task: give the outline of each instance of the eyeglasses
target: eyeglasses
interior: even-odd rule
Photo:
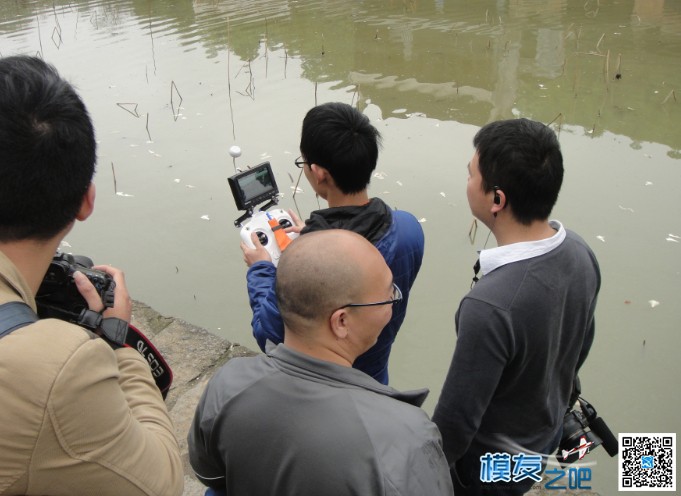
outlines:
[[[306,161],[302,160],[302,156],[299,156],[294,162],[297,168],[302,168],[305,166],[303,165],[308,165],[310,164]]]
[[[402,301],[403,297],[402,293],[399,287],[393,282],[393,291],[391,299],[385,301],[370,303],[353,303],[347,304],[338,308],[339,309],[350,307],[364,307],[386,305],[391,304],[395,304]]]

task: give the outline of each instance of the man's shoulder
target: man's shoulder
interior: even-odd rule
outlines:
[[[387,246],[399,251],[406,251],[423,250],[424,244],[424,234],[423,229],[420,223],[413,214],[403,210],[392,210],[392,216],[391,225],[383,237],[376,243],[376,247],[383,253]]]
[[[77,366],[83,365],[73,358],[82,350],[86,352],[87,359],[100,366],[104,366],[107,354],[111,354],[111,364],[115,365],[115,357],[109,346],[102,339],[93,339],[94,335],[79,326],[55,319],[45,319],[19,329],[0,339],[0,361],[6,370],[0,381],[0,390],[11,397],[13,406],[30,404],[34,406],[46,403],[55,383],[68,365]],[[92,346],[85,351],[82,347]],[[87,369],[80,372],[87,373]]]
[[[26,373],[31,377],[38,377],[41,373],[49,376],[52,372],[57,373],[81,347],[94,341],[94,350],[102,349],[109,352],[110,348],[103,340],[99,339],[92,333],[77,325],[57,319],[41,319],[34,323],[21,328],[0,339],[0,361],[8,366],[8,370],[20,375]]]
[[[208,383],[207,390],[218,396],[220,402],[225,402],[242,391],[250,387],[267,376],[275,372],[275,369],[266,354],[261,353],[253,356],[239,357],[232,358],[218,369]]]
[[[417,229],[423,231],[420,223],[416,216],[410,212],[405,210],[393,209],[395,210],[391,210],[393,223],[396,223],[399,227]]]
[[[44,349],[52,355],[73,349],[93,339],[94,334],[75,324],[57,319],[40,319],[34,323],[27,325],[12,332],[0,341],[0,346],[5,345],[10,348],[38,351]]]

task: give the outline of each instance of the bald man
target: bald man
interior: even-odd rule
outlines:
[[[283,254],[278,265],[276,292],[285,328],[284,343],[269,348],[267,354],[230,360],[210,381],[198,406],[188,438],[191,464],[201,482],[230,496],[275,494],[303,496],[378,495],[453,495],[449,469],[443,454],[439,432],[420,407],[429,391],[400,392],[351,367],[355,359],[373,345],[392,314],[392,307],[402,296],[380,252],[365,238],[348,230],[325,230],[298,237]]]

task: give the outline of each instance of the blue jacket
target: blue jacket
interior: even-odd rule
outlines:
[[[410,290],[421,266],[424,250],[424,235],[421,226],[413,215],[405,211],[389,210],[391,214],[391,221],[384,234],[374,244],[386,261],[393,274],[394,281],[403,293],[403,301],[394,305],[392,318],[380,334],[377,343],[369,350],[357,358],[353,367],[364,372],[383,384],[388,384],[388,360],[392,345],[405,317]],[[250,304],[253,312],[252,329],[261,351],[265,351],[265,344],[267,340],[277,344],[283,342],[284,332],[284,325],[278,309],[275,293],[276,267],[270,262],[261,261],[253,264],[247,271],[247,285]]]

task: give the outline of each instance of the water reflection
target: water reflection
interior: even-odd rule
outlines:
[[[227,47],[244,62],[262,56],[262,47],[282,47],[287,55],[303,58],[303,77],[315,81],[338,81],[344,85],[357,84],[362,100],[369,99],[387,111],[406,107],[407,112],[480,125],[495,119],[527,114],[548,123],[559,115],[562,123],[579,125],[596,136],[607,130],[629,136],[635,141],[661,142],[676,150],[681,149],[681,136],[665,124],[679,117],[676,93],[681,87],[681,3],[662,0],[646,0],[615,2],[522,1],[358,2],[218,1],[214,0],[135,2],[3,2],[1,32],[10,33],[39,30],[39,44],[24,50],[39,52],[41,43],[54,43],[59,37],[59,17],[75,13],[105,32],[107,36],[117,36],[116,27],[132,16],[151,39],[177,35],[182,48],[194,51],[200,43],[208,58],[215,58]]]

